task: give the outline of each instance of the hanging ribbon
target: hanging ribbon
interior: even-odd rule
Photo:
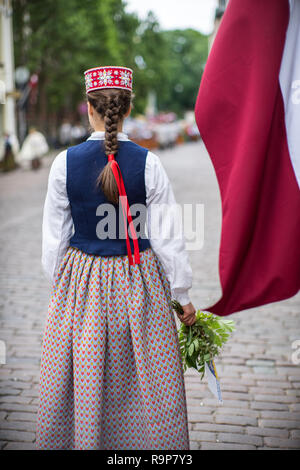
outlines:
[[[136,233],[134,228],[131,214],[127,196],[120,168],[115,158],[114,154],[108,155],[108,159],[111,163],[111,168],[115,178],[118,188],[123,215],[124,223],[126,238],[126,243],[128,256],[130,265],[140,264],[140,258],[139,247]],[[128,219],[129,226],[131,233],[131,237],[133,241],[134,249],[134,259],[132,256],[131,248],[128,231],[127,224]]]

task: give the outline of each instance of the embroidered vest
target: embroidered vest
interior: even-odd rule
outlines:
[[[123,217],[120,205],[115,205],[108,201],[100,188],[96,186],[96,179],[108,161],[104,151],[104,140],[88,140],[80,144],[67,149],[67,192],[71,208],[71,212],[75,230],[69,245],[75,247],[86,253],[104,256],[121,255],[127,255],[126,238]],[[148,150],[130,141],[118,141],[118,152],[116,156],[123,178],[130,207],[140,203],[145,210],[137,211],[136,218],[132,210],[132,216],[134,224],[137,216],[135,227],[138,235],[139,250],[143,251],[151,245],[145,234],[146,212],[145,164]],[[130,238],[131,249],[133,253],[133,242]]]

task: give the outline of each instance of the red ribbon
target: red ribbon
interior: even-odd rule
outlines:
[[[140,258],[139,247],[136,233],[134,228],[131,214],[127,196],[120,168],[115,158],[114,154],[108,155],[108,159],[111,163],[111,168],[113,172],[117,185],[121,202],[124,221],[125,232],[126,236],[126,242],[129,261],[129,265],[140,264]],[[130,243],[127,226],[127,220],[128,220],[134,247],[134,258],[133,260]]]

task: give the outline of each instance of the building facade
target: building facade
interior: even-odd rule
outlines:
[[[0,0],[0,159],[2,158],[4,133],[6,132],[12,135],[16,135],[16,121],[15,100],[16,96],[14,80],[14,63],[13,40],[12,17],[12,11],[11,0]]]

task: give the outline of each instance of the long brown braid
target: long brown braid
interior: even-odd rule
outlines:
[[[123,120],[124,116],[128,111],[131,103],[132,96],[130,90],[116,89],[103,89],[87,93],[87,99],[104,121],[105,129],[105,138],[104,142],[105,152],[106,155],[112,154],[116,155],[118,148],[118,124]],[[102,190],[108,200],[117,205],[119,201],[119,192],[111,167],[111,162],[108,161],[98,177],[96,183]]]

